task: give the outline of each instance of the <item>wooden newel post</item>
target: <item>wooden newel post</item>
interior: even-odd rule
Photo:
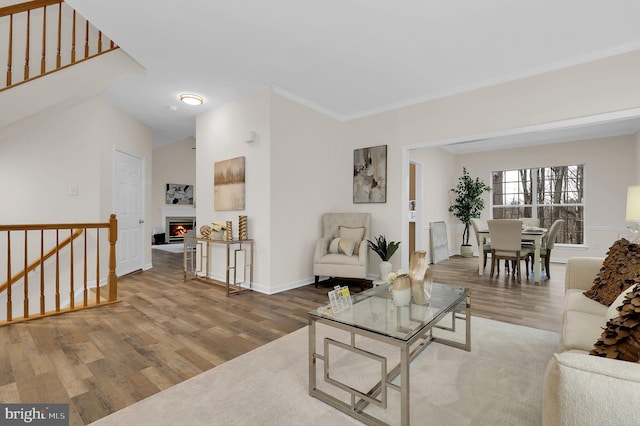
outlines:
[[[117,299],[117,287],[116,264],[116,252],[117,230],[117,220],[115,214],[111,214],[109,222],[109,234],[108,236],[110,249],[109,253],[108,276],[108,298],[109,302],[115,302]]]

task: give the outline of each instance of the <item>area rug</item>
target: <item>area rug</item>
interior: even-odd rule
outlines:
[[[559,337],[556,333],[472,317],[472,344],[470,352],[433,342],[411,365],[411,423],[441,425],[540,425],[542,417],[541,412],[543,380],[546,365],[557,347]],[[110,415],[92,424],[98,426],[115,425],[344,425],[361,423],[308,395],[308,327],[292,333]],[[389,389],[389,407],[384,411],[377,407],[366,408],[369,413],[392,425],[399,424],[399,392]],[[344,360],[337,359],[336,363],[349,373],[358,372],[357,377],[366,376],[367,363],[351,359],[356,355],[344,355]],[[349,335],[318,325],[318,343],[324,335],[339,339]],[[386,348],[376,347],[379,343],[363,339],[357,343],[390,354]],[[319,373],[318,386],[326,387]],[[465,328],[460,324],[458,335]]]
[[[174,253],[183,253],[184,251],[184,244],[182,243],[177,243],[175,244],[170,244],[152,245],[152,249]]]

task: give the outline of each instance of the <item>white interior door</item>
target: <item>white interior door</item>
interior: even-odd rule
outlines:
[[[115,210],[118,222],[118,239],[116,245],[117,259],[116,274],[120,276],[142,269],[143,214],[142,209],[143,190],[142,186],[143,172],[143,159],[119,151],[115,151]]]

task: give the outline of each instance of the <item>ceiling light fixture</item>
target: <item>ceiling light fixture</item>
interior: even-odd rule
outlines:
[[[203,102],[203,97],[195,94],[180,94],[180,100],[184,103],[188,104],[189,105],[201,105]]]

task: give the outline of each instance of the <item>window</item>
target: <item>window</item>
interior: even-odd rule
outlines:
[[[584,184],[583,173],[584,165],[561,166],[527,169],[496,171],[492,172],[492,210],[494,219],[536,218],[540,220],[540,226],[548,229],[556,219],[565,219],[565,224],[557,238],[557,243],[568,244],[584,244]]]

